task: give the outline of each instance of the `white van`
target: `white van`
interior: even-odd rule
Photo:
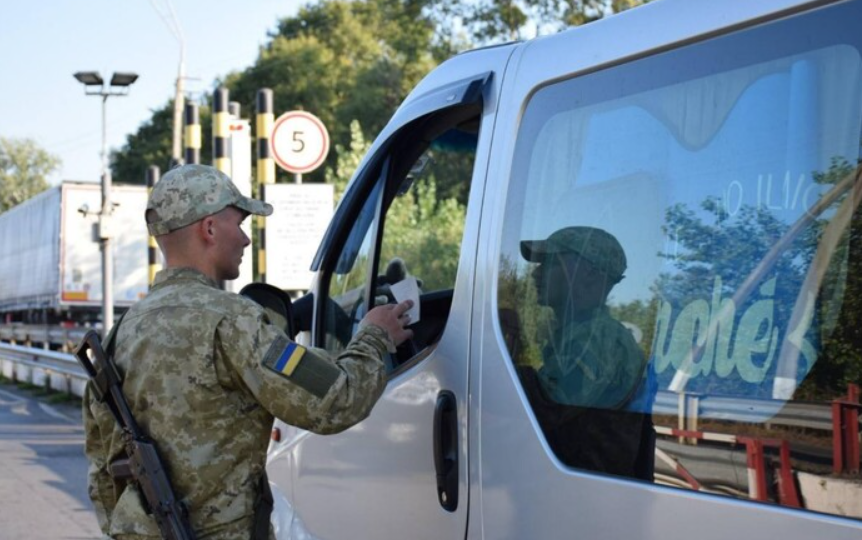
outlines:
[[[342,349],[370,304],[391,301],[390,285],[414,276],[422,293],[414,340],[390,357],[388,388],[368,419],[341,434],[320,437],[277,422],[267,461],[276,504],[273,521],[281,539],[708,539],[774,538],[793,540],[862,538],[862,478],[859,473],[858,385],[862,379],[862,187],[859,165],[862,131],[862,0],[662,0],[561,34],[458,54],[428,75],[399,108],[356,172],[316,256],[309,343]]]

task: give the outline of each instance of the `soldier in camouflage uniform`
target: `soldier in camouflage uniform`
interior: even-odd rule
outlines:
[[[237,278],[243,250],[250,242],[239,226],[248,214],[270,215],[271,205],[242,196],[227,176],[209,166],[187,165],[169,171],[154,189],[145,212],[150,233],[156,237],[166,258],[166,269],[159,273],[148,296],[132,307],[112,333],[116,332],[115,361],[123,377],[123,391],[140,426],[155,440],[175,491],[189,509],[191,524],[200,540],[247,540],[252,537],[256,502],[261,494],[267,447],[274,417],[320,434],[339,433],[367,417],[385,385],[383,356],[411,335],[405,313],[410,302],[371,309],[347,348],[335,358],[323,350],[301,347],[270,322],[265,311],[253,301],[218,288],[217,281]],[[161,538],[155,520],[147,514],[137,486],[112,478],[108,465],[124,453],[123,437],[108,409],[94,399],[89,385],[83,403],[89,473],[89,491],[103,533],[119,540]]]
[[[564,228],[553,233],[545,240],[522,241],[521,254],[528,261],[539,263],[534,273],[539,303],[552,309],[555,316],[555,327],[542,353],[543,366],[536,372],[522,371],[530,397],[549,442],[561,460],[574,467],[652,480],[654,449],[654,432],[649,412],[629,407],[635,395],[646,384],[648,363],[629,330],[611,316],[606,303],[610,291],[623,277],[626,267],[625,253],[616,238],[601,229],[581,226]]]

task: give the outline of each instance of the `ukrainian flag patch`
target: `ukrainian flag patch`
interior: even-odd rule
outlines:
[[[263,363],[272,370],[284,376],[290,377],[299,365],[306,353],[306,348],[282,338],[276,340],[271,347]]]
[[[283,377],[290,380],[290,382],[322,400],[343,375],[340,369],[330,361],[318,355],[315,350],[309,350],[302,346],[292,342],[284,336],[279,336],[271,344],[262,362],[269,369]]]

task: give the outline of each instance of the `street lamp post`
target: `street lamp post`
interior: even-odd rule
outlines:
[[[107,98],[113,96],[123,96],[128,94],[129,88],[138,78],[138,74],[123,72],[115,72],[107,86],[99,72],[75,72],[74,77],[85,86],[85,94],[98,96],[102,98],[101,118],[102,140],[101,163],[102,167],[101,190],[101,209],[99,213],[98,233],[102,256],[102,303],[103,337],[107,336],[108,331],[113,324],[114,316],[113,285],[113,260],[111,240],[113,236],[112,218],[113,206],[111,199],[111,187],[112,181],[110,169],[108,164],[106,110]]]

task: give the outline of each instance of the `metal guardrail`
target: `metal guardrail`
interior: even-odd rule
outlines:
[[[691,400],[693,396],[695,402],[688,414],[681,410],[680,395],[672,392],[659,391],[653,406],[653,413],[668,415],[684,415],[702,419],[730,420],[738,422],[765,423],[776,425],[814,429],[827,431],[832,429],[832,416],[831,403],[787,402],[776,400],[750,399],[734,397],[687,395],[686,399]]]
[[[9,324],[0,324],[0,340],[9,342],[22,343],[39,343],[56,345],[61,346],[71,343],[78,343],[89,329],[80,327],[70,328],[66,328],[55,325],[31,325],[16,323]]]
[[[653,413],[685,417],[689,428],[697,428],[689,421],[693,419],[716,419],[796,427],[828,431],[833,430],[831,403],[784,402],[776,400],[750,399],[733,397],[685,395],[681,401],[679,394],[660,390],[653,405]],[[0,343],[0,363],[7,378],[15,378],[15,367],[6,363],[17,364],[37,373],[36,378],[58,376],[66,378],[65,386],[70,386],[69,380],[79,381],[82,390],[87,377],[73,355],[36,348]],[[75,337],[74,343],[82,338],[86,329],[67,330],[67,334],[61,333],[59,327],[42,334],[48,336]],[[0,339],[7,339],[2,332],[5,326],[0,324]],[[5,325],[6,330],[13,325]]]
[[[0,367],[4,376],[10,379],[22,381],[83,397],[83,392],[88,377],[73,355],[59,352],[4,343],[0,343]]]

